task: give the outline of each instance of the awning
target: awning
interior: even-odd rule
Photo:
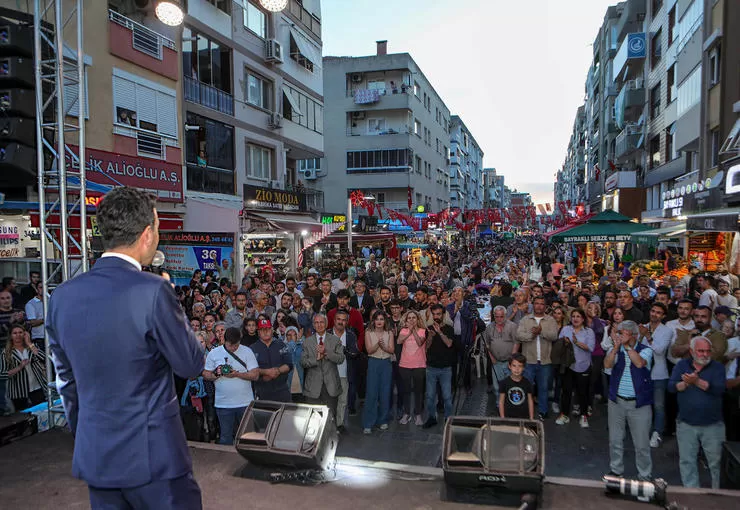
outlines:
[[[581,218],[578,218],[573,222],[567,225],[552,231],[544,233],[543,236],[547,240],[554,235],[570,230],[584,223],[594,216],[595,216],[595,213],[590,213],[590,214]]]
[[[294,232],[304,230],[316,232],[322,232],[323,224],[308,213],[297,213],[293,214],[287,213],[259,212],[244,210],[244,217],[248,219],[254,219],[260,221],[265,222],[270,230],[280,230]]]
[[[370,242],[376,242],[388,240],[392,240],[395,236],[393,233],[387,232],[385,233],[377,233],[355,234],[352,235],[353,243]],[[347,244],[347,233],[335,233],[328,236],[321,241],[321,243],[330,244]]]
[[[629,217],[619,214],[612,210],[607,210],[598,214],[583,224],[567,231],[556,234],[551,236],[550,242],[575,244],[593,242],[631,242],[633,233],[649,230],[648,226],[630,221]]]
[[[288,89],[283,88],[283,93],[285,97],[288,101],[291,107],[292,113],[294,115],[302,116],[303,115],[298,104],[298,102],[292,95]]]
[[[731,232],[735,232],[739,230],[740,216],[740,208],[729,208],[692,214],[688,216],[687,223],[687,230],[692,231]]]
[[[632,235],[632,242],[654,246],[661,242],[665,242],[667,243],[679,241],[681,235],[687,232],[686,221],[679,224],[656,229],[649,230]]]
[[[321,50],[317,48],[312,44],[303,36],[292,28],[290,31],[291,37],[294,41],[300,55],[316,66],[320,66],[322,61]]]

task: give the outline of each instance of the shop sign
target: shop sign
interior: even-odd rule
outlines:
[[[323,214],[321,217],[321,221],[322,225],[332,225],[341,223],[342,225],[335,232],[346,232],[346,215],[339,215]]]
[[[253,209],[279,211],[306,211],[305,194],[294,192],[255,186],[244,184],[244,194],[243,192],[245,207],[249,209]]]
[[[165,255],[165,262],[163,267],[169,274],[172,282],[176,285],[188,285],[195,270],[199,269],[203,271],[213,270],[218,278],[225,277],[233,280],[233,267],[234,243],[235,237],[233,233],[175,232],[160,232],[160,239],[159,248]]]
[[[608,235],[596,235],[574,236],[567,236],[563,238],[563,243],[571,243],[575,244],[579,243],[600,242],[631,242],[631,234],[622,234],[618,235],[610,234]]]
[[[158,160],[129,155],[123,155],[89,148],[85,150],[87,159],[86,178],[92,182],[110,186],[129,186],[146,190],[155,195],[159,201],[183,203],[183,185],[182,166]],[[66,153],[66,163],[68,168],[79,169],[79,163],[71,161],[71,155]],[[78,147],[71,145],[73,151],[77,153]]]
[[[738,229],[740,218],[738,214],[722,214],[719,211],[717,215],[698,217],[689,217],[687,220],[687,230],[692,231],[736,232]]]
[[[663,217],[667,218],[681,216],[683,208],[684,201],[684,197],[675,197],[677,198],[668,199],[663,201]]]
[[[4,216],[0,222],[0,259],[30,257],[39,256],[35,253],[40,249],[40,230],[31,226],[30,220],[25,220],[18,216]],[[30,249],[35,252],[32,254],[26,253]]]
[[[608,177],[605,182],[605,190],[607,191],[611,191],[617,187],[619,180],[619,175],[618,173],[614,173]]]

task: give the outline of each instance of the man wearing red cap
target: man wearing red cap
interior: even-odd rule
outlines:
[[[260,371],[260,378],[254,383],[258,399],[282,402],[291,402],[291,396],[288,378],[288,374],[291,370],[293,365],[291,354],[285,343],[274,337],[271,320],[261,319],[257,322],[259,342],[254,343],[251,347],[257,360]]]

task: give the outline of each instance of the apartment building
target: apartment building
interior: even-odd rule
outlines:
[[[188,230],[240,231],[239,211],[259,209],[255,196],[267,190],[299,192],[302,211],[323,211],[323,194],[311,186],[311,178],[319,167],[323,152],[324,117],[322,64],[321,15],[319,0],[290,0],[284,12],[272,13],[264,10],[257,0],[189,0],[182,36],[182,76],[184,95],[182,114],[185,124],[185,160],[187,179],[188,212],[185,225]]]
[[[496,168],[483,168],[484,194],[483,208],[502,208],[509,207],[508,199],[510,199],[508,188],[505,184],[505,177],[498,174]]]
[[[556,202],[569,202],[573,204],[585,202],[587,195],[587,187],[585,157],[586,141],[587,137],[585,105],[578,108],[576,113],[564,163],[557,176],[554,196]]]
[[[323,62],[325,101],[325,158],[318,181],[325,195],[340,204],[352,190],[360,190],[374,198],[377,204],[403,212],[409,212],[409,197],[413,211],[422,205],[426,211],[437,212],[449,206],[450,180],[448,166],[450,162],[450,111],[409,53],[388,54],[386,41],[378,41],[376,55],[360,57],[324,57]]]
[[[458,207],[466,210],[473,209],[481,209],[484,200],[482,168],[483,153],[470,131],[459,116],[452,115],[450,125],[450,197],[449,201],[450,207]]]

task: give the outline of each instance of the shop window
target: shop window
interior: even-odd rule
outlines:
[[[272,175],[273,151],[270,149],[257,145],[251,144],[247,144],[247,176],[255,179],[264,180],[270,180]]]

